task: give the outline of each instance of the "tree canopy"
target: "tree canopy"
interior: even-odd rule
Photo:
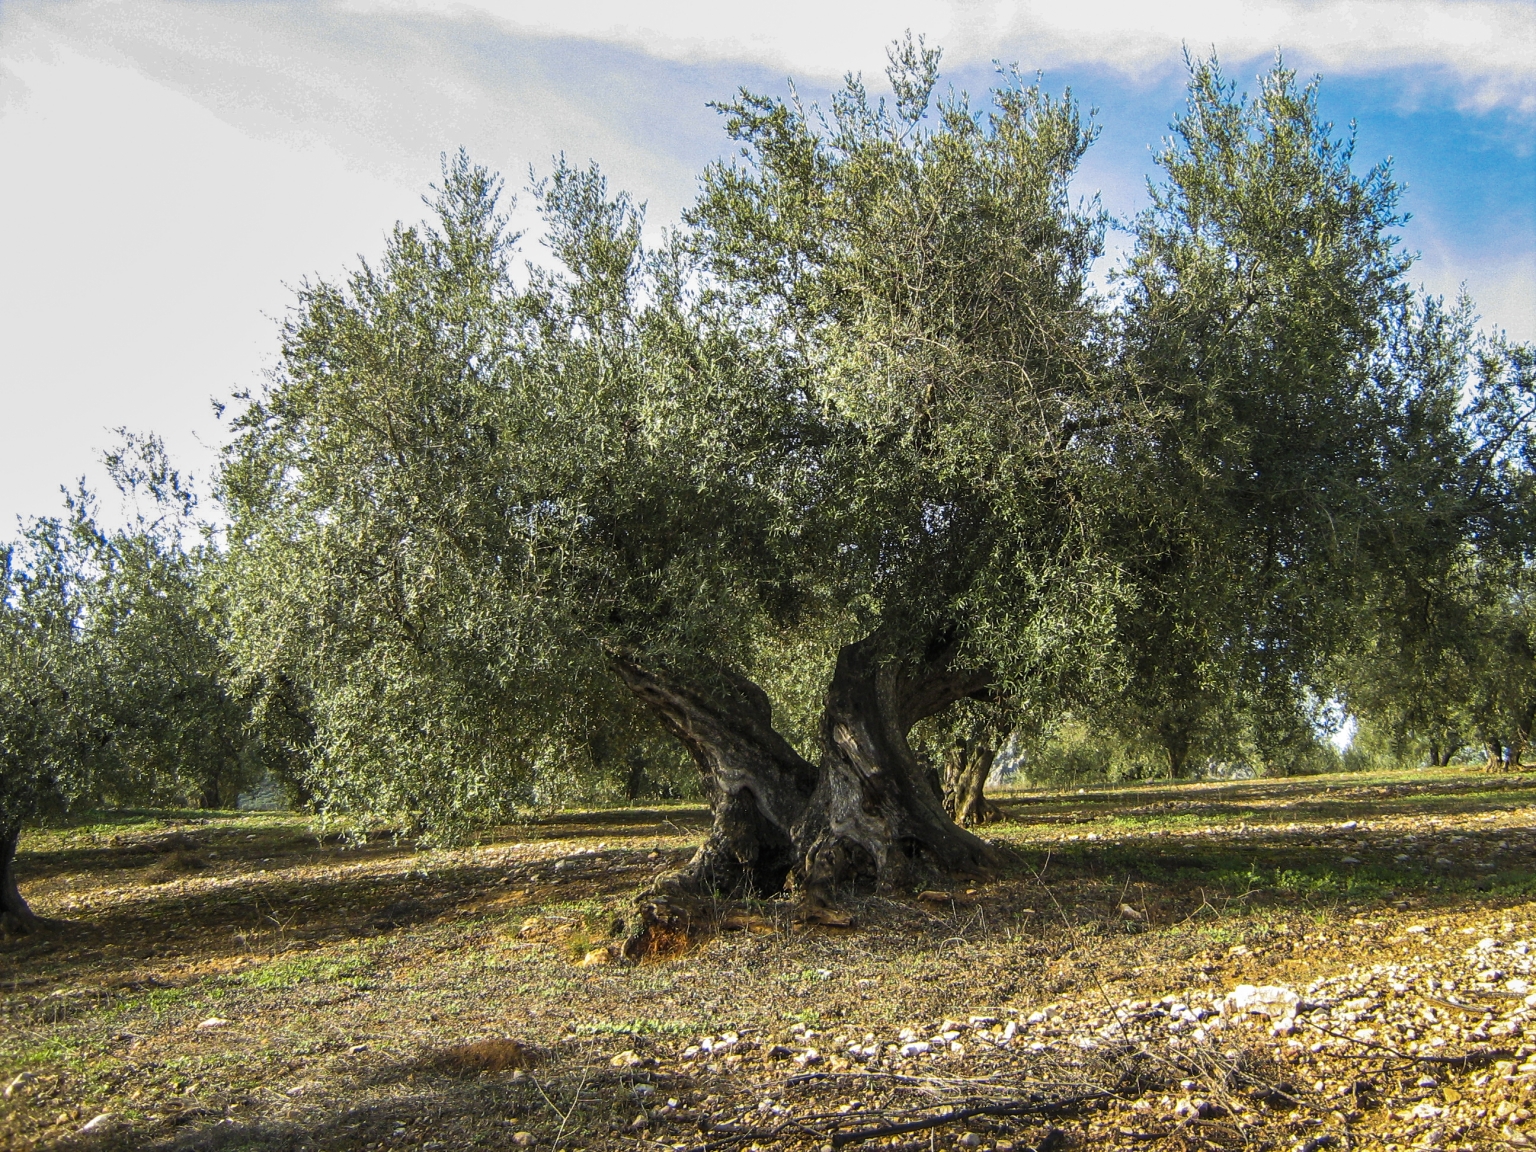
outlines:
[[[1072,724],[1155,755],[1171,776],[1224,757],[1292,771],[1318,759],[1324,714],[1341,704],[1403,745],[1426,740],[1435,759],[1473,739],[1518,762],[1536,707],[1531,614],[1533,353],[1478,333],[1470,311],[1414,292],[1390,167],[1355,171],[1352,142],[1319,117],[1317,89],[1277,63],[1248,98],[1210,61],[1196,61],[1125,260],[1100,278],[1108,216],[1073,185],[1098,128],[1074,97],[1007,71],[981,102],[939,87],[939,52],[910,37],[892,47],[885,99],[851,76],[825,107],[744,91],[718,106],[736,152],[703,172],[698,199],[672,230],[648,230],[642,205],[563,157],[532,187],[544,252],[523,262],[501,179],[461,154],[445,160],[426,223],[396,226],[378,259],[299,289],[269,386],[242,399],[217,487],[229,523],[221,545],[188,543],[191,504],[153,442],[116,471],[171,511],[116,536],[97,531],[82,497],[65,520],[36,521],[7,563],[5,705],[5,831],[70,797],[196,786],[211,804],[255,770],[279,771],[321,811],[444,837],[564,799],[578,781],[695,775],[714,822],[695,858],[642,901],[652,931],[690,921],[714,894],[800,890],[807,915],[835,918],[839,885],[993,869],[999,850],[960,825],[986,818],[982,784],[996,750]]]

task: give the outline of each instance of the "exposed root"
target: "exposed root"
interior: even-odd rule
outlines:
[[[43,920],[29,913],[23,916],[7,911],[0,914],[0,935],[11,935],[16,936],[29,935],[39,931],[43,926]]]
[[[45,920],[35,914],[25,900],[17,894],[10,899],[0,900],[0,934],[19,935],[28,935],[42,930],[46,925]]]
[[[817,924],[824,926],[844,928],[853,926],[855,922],[854,915],[844,910],[820,904],[805,903],[798,909],[795,918],[798,922]]]
[[[621,952],[625,959],[635,962],[673,958],[697,947],[721,929],[725,911],[713,895],[688,882],[689,877],[686,872],[660,878],[637,902],[636,923],[622,945]]]

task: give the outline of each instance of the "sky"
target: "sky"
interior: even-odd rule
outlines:
[[[1406,191],[1403,245],[1420,256],[1414,278],[1445,296],[1466,285],[1488,327],[1536,341],[1536,3],[1526,0],[882,0],[881,4],[798,0],[756,5],[630,0],[43,0],[0,0],[0,540],[11,535],[17,517],[57,512],[60,488],[80,477],[101,488],[99,457],[119,427],[159,432],[180,464],[206,479],[227,432],[214,403],[260,386],[275,363],[280,322],[305,278],[335,278],[378,252],[396,220],[416,221],[443,154],[463,147],[519,189],[557,153],[601,164],[613,182],[647,203],[650,227],[665,227],[692,198],[701,168],[730,150],[710,103],[745,88],[821,99],[850,71],[880,81],[886,45],[909,29],[944,48],[944,84],[981,96],[995,79],[994,63],[1014,64],[1097,109],[1102,132],[1077,181],[1123,221],[1144,204],[1153,148],[1182,104],[1183,52],[1217,52],[1227,72],[1249,88],[1280,50],[1289,65],[1323,77],[1321,105],[1343,134],[1354,121],[1360,167],[1390,157]],[[1109,261],[1125,247],[1124,233],[1111,234]]]

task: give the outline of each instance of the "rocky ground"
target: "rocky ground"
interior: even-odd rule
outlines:
[[[383,837],[357,848],[317,838],[300,819],[279,815],[128,814],[28,838],[22,887],[55,926],[43,936],[0,943],[0,1148],[454,1149],[468,1147],[738,1149],[875,1147],[997,1149],[1087,1148],[1494,1148],[1536,1141],[1530,1092],[1536,1071],[1536,780],[1450,771],[1004,796],[1005,821],[986,831],[1018,851],[1013,869],[981,885],[851,895],[849,929],[797,926],[788,900],[722,909],[722,932],[679,957],[633,966],[616,963],[611,936],[636,889],[686,855],[705,819],[696,809],[574,814],[505,832],[472,849],[417,852]]]

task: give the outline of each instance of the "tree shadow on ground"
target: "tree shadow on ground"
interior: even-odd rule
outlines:
[[[696,1088],[694,1077],[659,1072],[636,1075],[615,1070],[599,1054],[586,1050],[562,1053],[543,1051],[535,1071],[452,1075],[443,1071],[437,1054],[425,1053],[420,1059],[384,1062],[359,1074],[349,1086],[334,1085],[327,1102],[352,1099],[351,1106],[308,1109],[295,1102],[286,1117],[223,1118],[212,1124],[193,1111],[151,1131],[108,1130],[71,1138],[68,1146],[86,1152],[126,1152],[129,1148],[164,1152],[336,1152],[362,1148],[441,1149],[522,1147],[529,1137],[547,1149],[559,1136],[586,1146],[621,1132],[642,1136],[634,1127],[635,1117],[665,1099]]]

